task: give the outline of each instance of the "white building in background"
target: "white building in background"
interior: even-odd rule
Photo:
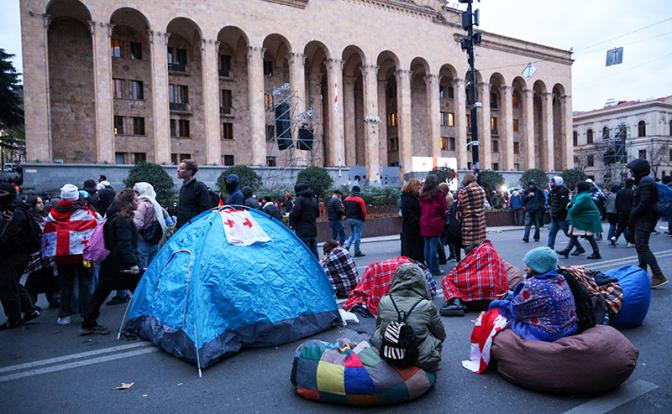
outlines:
[[[665,97],[640,101],[623,101],[616,103],[609,103],[603,108],[585,112],[574,112],[573,117],[573,129],[574,163],[576,167],[584,169],[585,173],[599,182],[621,182],[621,172],[625,172],[625,164],[618,162],[611,168],[604,164],[604,154],[608,147],[607,142],[615,137],[622,128],[626,134],[623,161],[638,158],[646,158],[652,165],[652,173],[658,178],[672,174],[672,95]]]

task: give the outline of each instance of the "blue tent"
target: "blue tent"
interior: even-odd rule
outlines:
[[[224,227],[227,208],[205,212],[174,234],[163,247],[147,269],[134,294],[127,327],[138,328],[141,337],[150,341],[178,357],[202,367],[208,367],[223,357],[237,352],[243,347],[271,346],[286,343],[324,331],[341,321],[332,288],[319,263],[304,244],[283,224],[258,210],[247,211],[271,240],[246,246],[229,244]]]

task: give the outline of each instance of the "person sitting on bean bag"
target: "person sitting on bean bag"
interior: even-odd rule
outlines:
[[[490,309],[497,308],[508,320],[513,332],[523,339],[532,339],[552,342],[558,339],[575,334],[579,331],[575,301],[570,288],[563,276],[559,275],[557,271],[558,258],[555,252],[547,247],[539,247],[528,252],[524,258],[526,277],[525,281],[517,285],[513,291],[508,294],[506,299],[493,301],[490,305]]]
[[[372,343],[379,351],[383,343],[383,337],[389,324],[394,321],[402,319],[404,323],[412,328],[417,340],[418,357],[415,366],[430,372],[435,372],[440,369],[441,361],[442,344],[446,337],[443,323],[427,289],[427,283],[422,269],[413,263],[399,265],[392,281],[389,294],[381,298],[378,308],[378,314],[376,322],[377,328],[372,338]]]

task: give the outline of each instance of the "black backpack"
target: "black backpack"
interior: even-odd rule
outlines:
[[[417,338],[412,328],[405,323],[406,319],[423,299],[418,300],[411,308],[408,312],[400,312],[391,294],[390,298],[397,314],[397,321],[390,322],[383,333],[380,354],[381,358],[394,365],[400,367],[409,367],[415,365],[419,355]]]
[[[149,226],[139,231],[140,235],[145,242],[152,245],[157,245],[160,241],[163,236],[163,230],[158,220],[155,219]]]
[[[575,301],[578,323],[580,330],[583,331],[603,322],[606,311],[606,305],[603,299],[597,296],[591,296],[586,287],[570,274],[566,273],[563,275],[569,286]]]

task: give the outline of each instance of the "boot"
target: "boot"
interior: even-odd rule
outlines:
[[[585,249],[581,248],[578,248],[574,250],[575,251],[570,254],[573,256],[578,256],[584,254],[586,252]]]
[[[655,275],[652,277],[651,284],[652,289],[654,289],[665,285],[669,283],[668,279],[664,276],[661,274],[659,275]]]
[[[591,255],[586,258],[586,259],[591,260],[595,260],[600,259],[602,258],[599,252],[600,251],[594,251]]]
[[[560,256],[565,257],[563,258],[568,259],[569,257],[569,251],[565,249],[565,250],[560,251],[556,251],[556,253]]]
[[[459,298],[454,298],[449,301],[443,306],[441,308],[439,313],[443,316],[464,316],[465,307],[462,302]]]

